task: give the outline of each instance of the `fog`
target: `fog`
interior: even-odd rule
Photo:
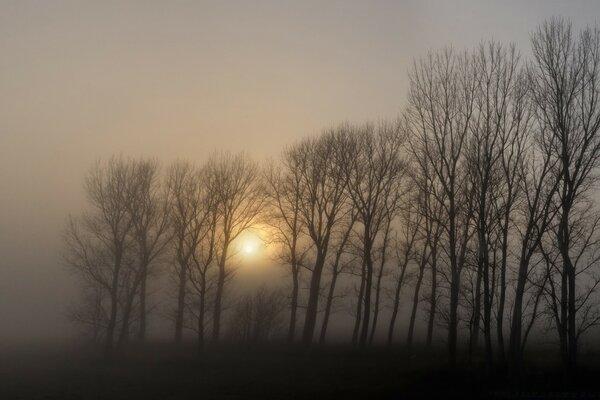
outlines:
[[[575,25],[594,24],[600,10],[598,2],[505,1],[494,4],[480,1],[447,2],[419,1],[387,2],[312,1],[294,2],[160,2],[156,1],[50,2],[17,1],[0,4],[0,322],[0,344],[66,341],[76,336],[66,317],[67,306],[77,298],[77,286],[61,261],[61,237],[69,213],[78,213],[84,206],[83,177],[93,161],[117,154],[155,157],[165,164],[180,158],[200,162],[215,150],[245,151],[258,161],[277,156],[285,146],[342,121],[362,122],[395,117],[403,106],[407,89],[406,73],[414,58],[449,44],[459,49],[473,46],[485,38],[516,43],[522,52],[528,52],[530,31],[545,19],[558,14],[572,20]]]

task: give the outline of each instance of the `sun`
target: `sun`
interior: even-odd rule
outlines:
[[[245,257],[251,257],[259,254],[263,246],[263,241],[260,235],[256,232],[246,232],[238,238],[238,245],[237,243],[238,251]]]
[[[251,255],[257,252],[258,248],[257,244],[253,242],[247,242],[243,244],[241,249],[243,253],[247,255]]]

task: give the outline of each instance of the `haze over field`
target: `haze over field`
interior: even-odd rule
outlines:
[[[76,298],[77,287],[60,261],[61,239],[67,216],[84,208],[83,178],[93,161],[119,154],[154,157],[166,164],[180,158],[200,162],[215,150],[245,151],[257,161],[276,156],[285,146],[342,121],[361,122],[396,117],[404,105],[408,88],[407,72],[414,59],[451,43],[456,49],[471,48],[486,38],[515,43],[523,53],[529,52],[529,34],[542,21],[559,14],[579,26],[595,24],[600,11],[598,2],[505,1],[494,4],[479,1],[333,2],[176,2],[50,2],[6,1],[0,2],[0,322],[0,344],[59,341],[73,336],[65,315],[68,304]]]

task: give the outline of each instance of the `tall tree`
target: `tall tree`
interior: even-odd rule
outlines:
[[[467,245],[471,229],[470,222],[472,210],[472,202],[471,189],[464,173],[465,163],[465,149],[473,121],[475,95],[477,87],[472,58],[464,54],[457,54],[451,49],[446,49],[416,62],[409,76],[410,84],[407,118],[411,148],[416,163],[420,165],[421,170],[425,169],[424,164],[432,171],[443,191],[443,202],[439,196],[438,201],[444,210],[445,218],[444,247],[448,253],[449,275],[448,347],[450,363],[455,363],[458,329],[458,311],[461,273],[464,263]]]
[[[127,206],[129,201],[127,188],[131,171],[131,164],[121,157],[113,157],[104,164],[97,162],[87,174],[84,186],[90,208],[81,218],[70,218],[65,235],[65,261],[71,267],[89,284],[102,288],[109,300],[104,345],[105,354],[109,355],[113,350],[119,311],[120,293],[124,271],[132,267],[127,258],[132,246],[131,234],[133,227],[133,222]]]
[[[524,80],[520,79],[519,58],[514,46],[507,48],[495,42],[491,42],[480,45],[474,56],[474,73],[478,83],[475,95],[475,117],[468,145],[468,171],[474,194],[474,223],[477,236],[477,282],[483,285],[483,325],[486,365],[491,368],[493,358],[492,337],[492,310],[495,292],[495,280],[491,278],[495,273],[495,263],[492,259],[497,252],[497,245],[501,241],[493,239],[498,236],[500,221],[497,206],[501,201],[504,176],[502,165],[505,149],[514,135],[521,135],[527,123],[522,119],[528,110],[523,110]],[[513,200],[509,192],[508,213]],[[474,309],[479,310],[479,295]],[[479,321],[479,311],[476,311],[476,321]],[[476,323],[474,330],[479,332],[479,327]],[[509,189],[514,183],[509,181]],[[501,291],[505,287],[501,283]],[[477,290],[481,289],[478,283]]]
[[[289,344],[294,341],[296,332],[302,262],[306,251],[301,248],[306,235],[300,213],[300,202],[302,198],[301,171],[296,168],[291,158],[285,158],[285,152],[280,164],[272,164],[267,168],[265,181],[267,189],[266,193],[268,197],[267,218],[268,223],[274,230],[274,242],[279,243],[283,248],[282,254],[280,258],[283,263],[290,266],[292,289],[290,297],[290,318],[288,328],[287,340]]]
[[[343,152],[343,159],[342,163],[348,194],[357,213],[357,221],[361,227],[361,242],[362,262],[364,266],[364,274],[361,278],[364,282],[363,309],[359,342],[359,347],[364,348],[368,343],[368,336],[372,314],[371,308],[374,271],[374,246],[379,238],[389,232],[387,223],[393,219],[397,211],[401,183],[405,168],[405,163],[402,156],[403,132],[399,123],[381,123],[376,126],[368,124],[354,129],[354,134],[347,137],[350,145],[343,147],[349,151]]]
[[[332,247],[334,251],[333,256],[329,262],[330,266],[330,273],[331,277],[327,294],[322,324],[320,334],[319,341],[320,345],[325,343],[327,330],[333,306],[338,280],[341,274],[347,271],[352,264],[354,257],[351,253],[350,249],[353,236],[354,225],[356,221],[356,213],[352,210],[341,225],[339,231],[334,233],[333,243]]]
[[[143,340],[146,332],[147,302],[147,284],[150,266],[166,249],[171,237],[171,233],[169,229],[169,205],[168,193],[162,185],[158,161],[147,159],[140,159],[132,161],[129,189],[131,201],[127,203],[128,211],[131,216],[133,226],[132,235],[136,245],[137,260],[138,264],[134,279],[133,290],[127,301],[123,319],[123,330],[121,334],[122,338],[126,339],[128,335],[127,327],[133,301],[133,297],[137,294],[139,301],[139,329],[137,335],[137,340]]]
[[[532,36],[533,60],[530,70],[533,98],[543,127],[541,145],[549,149],[558,161],[556,168],[560,181],[558,191],[558,228],[556,232],[556,244],[560,253],[562,266],[561,317],[558,328],[565,367],[569,370],[575,369],[577,358],[577,269],[571,253],[575,245],[571,222],[578,212],[577,204],[589,191],[596,179],[593,174],[600,161],[600,91],[600,31],[596,28],[585,28],[577,35],[573,35],[571,24],[561,19],[553,19],[542,24]]]
[[[202,167],[195,175],[198,182],[197,191],[198,206],[193,214],[190,224],[190,234],[187,246],[193,249],[188,264],[187,262],[189,281],[191,285],[191,289],[195,291],[196,301],[192,302],[192,312],[197,320],[195,327],[197,335],[197,346],[199,355],[203,353],[205,345],[208,294],[214,283],[215,256],[216,252],[215,246],[219,216],[215,191],[213,185],[207,185],[206,170]]]
[[[326,131],[320,138],[304,140],[287,150],[285,157],[293,168],[300,172],[301,197],[300,206],[300,215],[314,249],[315,259],[310,274],[309,292],[302,338],[303,345],[307,346],[312,343],[315,329],[322,275],[330,245],[330,241],[332,233],[343,216],[349,212],[345,191],[345,180],[339,160],[340,146],[344,146],[345,129],[343,126],[335,130]]]
[[[198,171],[191,163],[181,161],[170,166],[167,172],[167,185],[170,202],[170,214],[173,239],[173,245],[175,272],[175,278],[177,285],[177,304],[175,312],[175,342],[181,342],[183,334],[185,309],[187,288],[189,279],[188,273],[190,269],[192,257],[195,254],[201,232],[194,222],[202,208],[201,197],[201,183],[198,178]]]
[[[389,346],[393,343],[394,333],[397,318],[400,307],[400,297],[409,263],[414,262],[420,228],[422,217],[411,205],[403,208],[400,213],[400,219],[402,224],[400,230],[400,237],[396,237],[396,248],[397,272],[394,277],[394,294],[392,306],[392,311],[389,324],[387,342]]]
[[[231,243],[241,234],[257,224],[265,202],[264,187],[257,164],[246,155],[242,153],[234,155],[226,153],[212,155],[206,166],[206,180],[216,197],[215,205],[218,211],[218,223],[216,241],[216,252],[218,271],[214,301],[212,341],[217,342],[220,336],[222,309],[226,283],[232,278],[235,270],[228,262],[231,255],[230,250]]]

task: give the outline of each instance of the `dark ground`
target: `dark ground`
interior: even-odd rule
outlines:
[[[452,370],[445,365],[444,351],[434,352],[419,350],[415,353],[403,349],[381,349],[359,352],[344,348],[313,349],[308,352],[296,349],[274,347],[259,349],[226,348],[206,353],[202,359],[198,359],[194,346],[151,345],[140,349],[131,348],[108,361],[89,349],[70,351],[63,349],[15,349],[3,352],[0,359],[0,399],[247,399],[324,399],[335,398],[358,399],[477,398],[500,399],[600,399],[600,367],[598,355],[583,355],[581,361],[582,367],[571,384],[566,384],[553,355],[535,353],[535,362],[528,362],[520,379],[510,378],[500,371],[488,372],[482,367],[469,366],[464,361]],[[591,369],[592,361],[599,367]]]

